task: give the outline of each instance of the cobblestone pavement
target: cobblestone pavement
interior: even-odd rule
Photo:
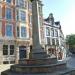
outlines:
[[[75,55],[73,56],[71,56],[66,58],[67,60],[67,66],[73,68],[75,68]]]
[[[12,64],[7,64],[3,65],[4,64],[0,65],[0,75],[1,75],[1,72],[6,70],[9,69]]]

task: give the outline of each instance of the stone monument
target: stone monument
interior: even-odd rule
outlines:
[[[43,50],[40,44],[39,35],[39,17],[38,19],[39,15],[38,17],[39,7],[38,9],[39,3],[37,3],[41,0],[32,0],[32,26],[33,24],[32,29],[32,31],[33,35],[32,33],[33,43],[32,56],[32,58],[38,59],[41,58],[46,58],[46,54],[47,55],[45,51],[44,52],[44,48]]]
[[[75,70],[71,68],[71,69],[66,67],[66,63],[64,62],[58,62],[56,58],[48,58],[48,55],[47,54],[42,48],[39,41],[39,26],[38,28],[39,24],[38,12],[38,8],[39,4],[38,2],[41,0],[31,0],[32,4],[32,13],[33,23],[32,21],[33,27],[33,45],[32,54],[32,58],[30,59],[23,59],[19,61],[19,64],[12,65],[10,68],[10,70],[5,71],[0,74],[3,75],[75,75]]]

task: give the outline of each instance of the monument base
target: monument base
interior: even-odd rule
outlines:
[[[41,58],[39,59],[45,58],[49,57],[48,56],[46,52],[33,52],[32,55],[32,59],[38,59]]]
[[[23,59],[19,61],[19,64],[13,65],[10,67],[10,70],[5,71],[0,74],[2,75],[75,75],[75,69],[69,68],[67,67],[65,62],[60,61],[58,62],[56,58],[44,58],[46,59],[42,58],[44,59]]]

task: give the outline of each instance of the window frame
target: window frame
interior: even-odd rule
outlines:
[[[58,37],[58,30],[55,29],[55,37]]]
[[[15,53],[14,49],[15,51],[14,45],[10,45],[10,55],[14,55],[14,51]],[[11,49],[11,46],[13,46],[13,49]],[[11,51],[13,51],[13,54],[11,54]]]
[[[25,26],[21,26],[21,38],[27,38],[27,28]],[[23,29],[22,29],[22,27],[26,29],[26,32],[22,32]],[[26,35],[24,36],[24,35]],[[23,34],[22,33],[23,33]],[[24,33],[25,33],[25,34]],[[24,34],[24,35],[23,35]],[[23,36],[22,35],[23,35]]]
[[[8,55],[9,54],[8,51],[8,45],[3,45],[3,55]],[[4,49],[4,46],[7,46],[7,49]],[[4,51],[7,51],[7,54],[4,54]]]
[[[54,30],[55,29],[51,28],[51,37],[54,37]]]
[[[5,18],[8,20],[12,20],[13,18],[13,8],[7,7],[6,6],[5,13]],[[11,9],[11,18],[7,18],[7,11],[6,13],[7,9]]]
[[[20,5],[20,1],[23,1],[21,0],[15,0],[15,5],[22,8],[27,8],[27,1],[25,0],[24,1],[23,3],[25,4],[22,6]]]
[[[26,11],[22,10],[19,10],[19,20],[23,22],[26,22],[26,15]],[[25,20],[22,19],[22,14],[24,14],[23,17],[24,18],[25,17]],[[24,13],[22,13],[22,12],[23,12]],[[24,15],[25,15],[25,16],[24,16]]]
[[[50,36],[50,27],[47,26],[46,29],[46,36]]]
[[[5,36],[8,37],[13,37],[13,24],[8,23],[6,24],[5,29]],[[6,26],[11,26],[12,31],[11,32],[12,36],[8,36],[7,33],[7,31]]]

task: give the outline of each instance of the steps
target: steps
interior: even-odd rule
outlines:
[[[60,62],[59,63],[48,65],[33,65],[29,66],[23,65],[17,65],[11,66],[11,71],[16,72],[29,73],[40,73],[38,72],[43,73],[44,72],[45,73],[49,73],[57,71],[66,69],[66,63]]]
[[[50,64],[57,63],[57,58],[45,58],[43,59],[23,59],[19,60],[19,64],[30,65],[43,65],[48,64],[46,65]]]
[[[24,61],[26,60],[22,60],[21,59],[20,64],[12,65],[10,68],[10,70],[5,71],[0,74],[3,75],[75,75],[75,69],[69,68],[66,66],[66,62],[59,61],[57,62],[56,58],[48,58],[46,59],[39,59],[35,60],[31,59],[31,60],[28,60]],[[32,64],[31,62],[32,61]]]

